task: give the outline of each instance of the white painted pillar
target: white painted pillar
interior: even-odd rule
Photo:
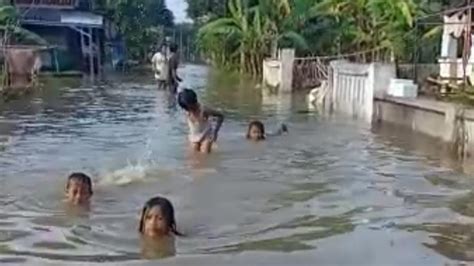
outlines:
[[[453,37],[449,31],[449,25],[445,25],[443,31],[442,41],[441,54],[441,59],[446,63],[443,65],[441,65],[441,77],[447,74],[452,77],[458,77],[458,68],[457,55],[458,41]],[[451,21],[449,17],[445,15],[444,19],[445,23],[450,23]]]
[[[372,122],[374,107],[374,99],[376,92],[378,97],[383,97],[386,93],[390,85],[391,80],[396,77],[395,65],[393,64],[372,63],[369,68],[365,91],[366,91],[364,98],[366,119],[368,122]]]
[[[365,95],[364,104],[365,115],[364,119],[368,122],[370,123],[372,122],[374,105],[374,97],[376,88],[377,76],[378,75],[377,70],[377,63],[373,63],[369,65],[368,76],[366,84],[366,88],[364,88],[366,92],[364,95]],[[389,86],[389,82],[388,81],[387,86]]]
[[[283,93],[291,93],[293,89],[292,87],[293,77],[293,71],[295,56],[295,50],[293,49],[283,49],[281,52],[281,77],[280,92]]]
[[[470,57],[468,60],[468,64],[467,66],[466,73],[472,84],[473,81],[474,83],[474,66],[473,68],[474,62],[474,42],[471,42]],[[471,35],[471,40],[474,40],[474,34]]]
[[[450,58],[457,58],[457,40],[450,34],[448,34],[445,32],[442,37],[441,57]]]

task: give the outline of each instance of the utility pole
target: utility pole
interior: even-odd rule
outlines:
[[[190,35],[189,34],[187,37],[187,54],[188,54],[187,56],[189,61],[193,61],[192,58],[191,42],[190,38],[191,39]]]
[[[180,46],[179,44],[180,50],[179,49],[180,53],[180,57],[182,61],[183,59],[183,54],[184,50],[183,43],[183,25],[180,25]]]

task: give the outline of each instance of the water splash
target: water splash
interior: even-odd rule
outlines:
[[[136,183],[145,181],[150,171],[157,168],[158,163],[152,159],[153,157],[153,153],[151,149],[151,138],[148,138],[145,148],[145,152],[142,157],[135,161],[135,162],[128,159],[125,167],[109,172],[104,174],[100,176],[99,184],[104,185],[115,185],[124,186]]]
[[[128,163],[125,167],[106,174],[100,179],[99,184],[104,185],[116,185],[123,186],[138,182],[142,182],[146,179],[147,171],[150,167],[147,165],[140,162],[132,163],[129,160]]]

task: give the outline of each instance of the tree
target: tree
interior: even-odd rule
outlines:
[[[276,57],[277,51],[278,48],[293,47],[300,51],[306,51],[309,47],[305,37],[302,33],[307,24],[308,21],[316,15],[316,11],[314,7],[314,0],[298,0],[294,1],[284,0],[261,0],[259,4],[259,8],[264,15],[265,19],[265,30],[269,36],[270,40],[270,48],[272,57]]]
[[[101,0],[98,4],[98,9],[103,12],[117,24],[120,31],[125,37],[129,53],[134,58],[146,60],[150,49],[164,38],[165,28],[174,27],[174,14],[167,8],[164,0]]]
[[[226,46],[230,46],[239,54],[240,68],[244,70],[245,62],[245,54],[247,47],[247,41],[250,37],[249,26],[249,10],[242,0],[230,0],[228,3],[229,12],[230,16],[217,19],[203,26],[198,33],[198,39],[204,52],[208,52],[212,59],[217,60],[218,56],[222,60],[227,60],[234,61],[235,54],[226,54]],[[217,41],[223,41],[220,46]],[[218,53],[220,49],[222,52]],[[225,48],[222,51],[221,48]]]
[[[440,11],[448,5],[457,6],[462,0],[449,1],[441,0],[228,0],[225,14],[204,23],[199,30],[198,43],[201,49],[215,64],[223,66],[236,66],[242,71],[258,74],[264,56],[275,56],[278,48],[292,47],[301,55],[311,54],[318,55],[349,54],[354,52],[371,51],[352,57],[363,62],[370,61],[411,60],[416,42],[436,49],[440,30],[432,27],[415,27],[415,18],[428,13]],[[201,2],[188,0],[194,3]],[[208,10],[203,7],[201,11]]]
[[[226,15],[227,9],[227,5],[226,1],[218,0],[187,0],[188,7],[187,9],[187,13],[190,18],[196,22],[201,23],[205,23],[216,18],[223,17]]]
[[[0,3],[0,29],[3,34],[3,40],[4,44],[32,44],[47,45],[47,41],[42,38],[36,34],[21,27],[19,19],[20,17],[18,13],[16,8],[9,4],[4,3]]]
[[[287,0],[264,0],[258,1],[236,0],[229,0],[227,8],[228,12],[227,16],[221,17],[208,23],[201,27],[198,36],[198,40],[201,47],[211,58],[215,63],[224,65],[233,64],[237,62],[240,70],[256,75],[260,74],[261,69],[261,65],[265,56],[275,55],[276,47],[285,45],[298,48],[307,49],[308,46],[304,37],[295,31],[293,27],[297,24],[303,27],[303,22],[306,18],[306,12],[303,14],[293,12],[293,8],[298,6],[297,12],[303,11],[302,5],[295,4]],[[312,5],[310,0],[299,0],[307,6]]]
[[[332,26],[338,29],[339,33],[336,39],[338,40],[339,52],[350,52],[377,49],[372,55],[372,58],[364,58],[370,60],[397,58],[403,56],[410,45],[413,44],[414,34],[414,17],[420,13],[420,6],[413,0],[324,0],[316,6],[321,15],[333,21]]]
[[[182,60],[190,61],[194,62],[199,60],[198,53],[197,55],[198,50],[196,46],[196,39],[198,28],[194,23],[180,23],[175,25],[170,34],[174,37],[174,42],[179,45],[179,51],[181,55]]]

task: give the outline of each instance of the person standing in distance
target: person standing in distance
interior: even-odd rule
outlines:
[[[161,91],[168,88],[170,69],[169,71],[169,49],[167,45],[166,44],[162,44],[159,50],[153,55],[152,60],[152,66],[155,78],[157,81],[158,87]]]
[[[169,88],[169,92],[173,94],[176,94],[178,89],[179,84],[182,80],[178,75],[177,71],[179,66],[179,61],[178,45],[174,43],[172,43],[169,49],[170,53],[169,60],[169,66],[168,64],[169,70],[169,84],[168,82]]]

